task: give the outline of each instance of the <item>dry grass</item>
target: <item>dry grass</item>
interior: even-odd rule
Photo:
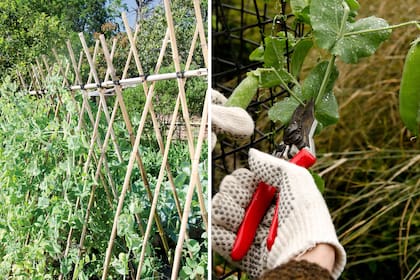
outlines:
[[[340,76],[335,89],[340,105],[340,120],[338,124],[325,130],[316,138],[318,151],[324,153],[317,166],[318,171],[323,171],[328,189],[326,194],[329,205],[335,209],[332,213],[341,239],[348,253],[348,265],[342,279],[417,279],[420,275],[419,251],[420,237],[419,233],[420,217],[419,212],[420,196],[420,140],[413,141],[410,134],[404,127],[399,117],[398,108],[398,91],[405,56],[410,44],[419,34],[415,27],[395,29],[390,40],[381,46],[376,54],[356,65],[339,64]],[[361,16],[377,15],[384,18],[391,24],[420,18],[420,3],[416,0],[401,1],[359,0],[362,8]]]

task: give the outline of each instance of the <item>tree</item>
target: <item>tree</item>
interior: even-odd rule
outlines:
[[[13,0],[9,1],[0,1],[0,77],[11,73],[13,68],[25,66],[41,54],[49,54],[53,46],[65,46],[64,41],[70,37],[77,38],[74,34],[82,31],[90,35],[86,36],[91,39],[94,32],[101,32],[101,26],[106,23],[113,21],[121,4],[121,0],[115,0],[108,4],[106,0],[71,0],[67,1],[55,0]]]

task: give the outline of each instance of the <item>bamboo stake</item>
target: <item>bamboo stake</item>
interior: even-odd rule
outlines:
[[[128,72],[131,61],[133,54],[133,50],[131,41],[129,38],[130,42],[130,49],[126,62],[123,72],[122,79],[125,79]],[[130,39],[131,31],[129,25],[127,29],[126,23],[124,19],[125,13],[122,13],[122,17],[126,30],[128,30],[127,35]],[[134,35],[134,40],[136,40],[139,32],[140,30],[140,25],[137,23],[136,23]],[[130,32],[130,35],[128,35],[128,32]],[[137,50],[136,46],[134,49]],[[135,44],[137,42],[134,42],[134,46]]]
[[[91,108],[87,100],[86,92],[82,90],[82,95],[83,101],[82,108],[79,115],[79,126],[78,124],[79,130],[81,126],[81,122],[83,122],[84,111],[85,109],[93,126],[94,126],[95,121],[94,120]],[[67,41],[68,45],[68,48],[71,59],[75,73],[76,73],[76,82],[82,83],[81,82],[81,78],[79,70],[81,66],[81,59],[79,59],[79,64],[77,65],[76,66],[74,53],[71,46],[71,45],[69,41]],[[110,174],[110,173],[107,161],[106,160],[102,163],[104,163],[104,168],[111,188],[115,188],[115,185]],[[96,140],[98,143],[98,147],[102,146],[101,140],[97,137]],[[81,53],[80,57],[82,57],[84,53]]]
[[[64,71],[63,68],[62,61],[60,60],[56,51],[54,47],[52,50],[55,59],[58,66],[58,69],[61,74],[63,78],[62,88],[63,87],[65,87],[69,85],[69,83],[67,79],[67,75],[69,70],[70,65],[69,62],[66,66],[66,68]],[[70,94],[73,101],[76,107],[76,109],[79,113],[80,109],[79,105],[76,101],[74,97],[74,92],[70,90]],[[67,121],[69,124],[70,118],[71,120],[70,112],[68,112],[67,117]]]
[[[95,179],[96,181],[99,173],[100,175],[100,166],[102,161],[104,157],[103,156],[106,152],[107,146],[108,148],[108,143],[112,126],[114,122],[119,106],[119,104],[118,99],[115,99],[114,106],[112,112],[110,121],[105,138],[103,145],[101,149],[101,154],[95,175]],[[135,216],[141,232],[144,233],[144,230],[141,223],[141,220],[138,214],[135,214]],[[111,59],[112,59],[115,53],[115,49],[117,40],[113,40],[113,49],[111,53]],[[118,200],[118,196],[115,192],[114,195],[115,200]],[[147,187],[147,190],[149,190],[149,198],[151,201],[151,195],[150,191]],[[110,72],[107,67],[107,73],[111,73]],[[83,246],[83,239],[81,239],[81,243]],[[107,80],[107,77],[104,79]],[[90,201],[89,206],[91,203]]]
[[[188,221],[188,217],[189,213],[195,186],[199,180],[198,168],[199,166],[199,160],[203,142],[204,140],[204,134],[207,121],[208,99],[209,101],[210,96],[206,96],[204,104],[202,118],[200,126],[200,130],[197,143],[196,150],[192,164],[190,183],[187,192],[184,210],[180,231],[178,237],[177,245],[175,250],[174,265],[173,264],[171,279],[176,280],[178,275],[180,261],[182,254],[184,239],[186,228]]]
[[[101,104],[107,123],[111,130],[111,136],[114,146],[115,151],[117,155],[118,160],[121,162],[123,161],[119,146],[113,129],[112,130],[112,125],[110,122],[110,118],[109,114],[108,109],[104,95],[103,89],[99,88],[100,103],[98,107],[98,111],[101,111]],[[83,33],[79,33],[79,37],[86,55],[88,62],[90,66],[91,72],[96,83],[99,85],[101,84],[99,77],[97,73],[95,65],[91,56],[90,55]],[[93,147],[89,151],[88,160],[87,158],[86,164],[88,165],[90,160],[90,156],[93,151]],[[97,45],[99,45],[99,41],[97,41]]]
[[[66,242],[66,246],[64,254],[64,258],[68,255],[71,244],[72,236],[73,232],[73,228],[71,227],[68,233],[67,241]],[[102,173],[100,173],[100,178],[105,190],[107,194],[108,201],[110,204],[110,206],[112,206],[108,193],[106,183],[105,185],[105,180],[103,177]],[[76,111],[80,112],[81,108],[78,105],[78,104],[74,97],[74,93],[72,91],[71,93],[72,99],[74,103],[78,106],[76,106]],[[71,56],[74,63],[73,65],[75,65],[74,53],[72,52],[71,45],[70,46],[69,50],[70,56]],[[74,209],[77,210],[79,207],[80,201],[80,197],[78,197],[76,201]],[[79,129],[83,127],[84,127],[83,122],[82,120],[81,122],[79,122],[80,126]],[[63,274],[60,274],[58,279],[61,280],[63,279]],[[93,158],[96,163],[98,162],[95,155],[93,155]],[[78,72],[76,70],[76,81],[79,76]],[[70,65],[68,64],[66,71],[68,71]],[[69,120],[71,116],[69,111]],[[69,216],[70,218],[72,214],[70,212]],[[85,130],[87,131],[86,127]]]
[[[37,71],[40,77],[40,85],[42,89],[44,89],[48,86],[46,86],[47,82],[46,78],[47,78],[44,74],[44,70],[41,63],[40,63],[38,58],[35,59],[36,63],[36,67],[35,68],[39,70]],[[47,113],[47,116],[49,116],[51,112],[51,109],[56,107],[55,106],[54,97],[55,93],[52,93],[48,95],[48,98],[50,102],[48,107],[49,109]],[[47,68],[47,76],[49,75],[48,70]],[[45,93],[45,90],[44,91]]]
[[[51,98],[54,104],[54,98],[57,98],[57,100],[54,113],[54,118],[57,119],[58,117],[59,110],[60,108],[63,104],[60,94],[57,92],[58,93],[53,93],[51,96]],[[52,67],[50,67],[47,61],[47,59],[45,55],[42,55],[42,59],[47,72],[47,75],[50,76],[52,75]]]
[[[203,194],[201,183],[200,181],[197,181],[197,194],[199,201],[200,210],[202,215],[203,222],[205,226],[206,232],[208,229],[208,222],[207,215],[208,217],[207,211],[205,207],[204,195]],[[186,69],[190,69],[189,68],[191,64],[198,37],[199,33],[199,28],[197,27],[194,34],[186,64]],[[185,85],[185,81],[183,81],[184,83],[184,87]],[[190,159],[193,160],[193,158]]]
[[[81,66],[81,62],[82,52],[79,59],[79,64],[77,64],[75,58],[73,50],[69,41],[67,41],[67,46],[73,67],[76,78],[76,83],[81,83],[81,79],[79,70]],[[92,112],[89,104],[86,100],[86,95],[82,91],[83,101],[84,101],[79,116],[79,121],[78,128],[80,129],[83,125],[83,116],[82,111],[85,109],[87,112],[90,120],[93,125],[94,122]],[[65,251],[64,256],[67,256],[70,248],[73,230],[73,228],[71,228],[68,235],[66,247]],[[103,163],[105,170],[108,175],[108,177],[111,186],[115,186],[114,185],[110,176],[109,168],[106,159]],[[77,198],[75,209],[78,209],[80,202],[80,198]],[[101,140],[97,136],[96,141],[98,142],[98,146],[102,146]],[[58,279],[62,279],[62,273]]]
[[[131,87],[146,82],[151,82],[167,80],[173,79],[177,79],[180,74],[178,73],[165,73],[161,74],[155,74],[147,75],[131,78],[122,79],[118,81],[119,85],[123,88]],[[181,74],[185,77],[183,78],[198,77],[207,76],[209,71],[205,68],[201,68],[199,69],[185,71]],[[96,83],[88,83],[90,84],[78,85],[74,85],[69,87],[70,90],[92,90],[100,88]],[[112,88],[115,86],[114,81],[107,81],[101,83],[101,88]],[[37,91],[41,91],[42,87],[38,90],[33,90],[29,92],[32,94],[36,94]]]
[[[164,0],[165,8],[165,14],[167,21],[170,34],[170,40],[171,44],[172,56],[176,72],[181,74],[182,70],[180,64],[180,57],[178,51],[177,43],[176,38],[173,21],[172,14],[170,7],[170,3],[169,0]],[[192,158],[195,154],[194,149],[193,140],[190,123],[190,119],[188,111],[188,106],[186,101],[184,84],[182,79],[178,78],[177,80],[179,92],[179,95],[181,99],[181,106],[182,110],[183,118],[185,122],[186,126],[187,137],[190,155]]]
[[[145,248],[147,244],[148,236],[150,232],[152,224],[151,216],[152,216],[156,209],[157,199],[159,192],[161,181],[163,178],[163,169],[162,167],[159,175],[157,184],[155,188],[155,195],[149,216],[148,224],[146,230],[146,234],[143,240],[142,248],[136,279],[140,279],[140,274],[142,267],[144,259],[145,253]],[[178,84],[179,92],[178,99],[181,99],[182,109],[184,119],[186,123],[190,153],[190,156],[193,157],[194,150],[191,131],[189,125],[189,118],[187,105],[186,103],[184,87],[185,83],[182,79],[178,79]],[[180,65],[178,52],[171,14],[169,4],[165,2],[165,13],[167,17],[168,27],[170,34],[171,43],[173,55],[173,59],[177,73],[181,73],[180,69]],[[163,162],[161,168],[166,162],[167,158],[167,154],[169,150],[171,139],[171,127],[168,136],[167,145],[165,149],[166,154],[164,154]],[[173,114],[173,123],[177,115],[178,109],[179,104],[177,99],[176,109]]]
[[[117,39],[115,38],[114,37],[112,46],[111,51],[111,53],[110,58],[112,64],[113,60],[115,54],[117,42]],[[104,82],[108,81],[109,80],[110,72],[109,68],[107,68],[105,77]]]
[[[31,65],[34,78],[35,78],[35,80],[34,85],[35,83],[38,87],[40,91],[41,91],[43,87],[41,82],[40,80],[42,79],[38,76],[39,74],[36,70],[35,66],[33,65]]]
[[[50,67],[47,61],[47,59],[45,55],[41,55],[42,60],[44,64],[46,70],[47,76],[52,74],[53,69]]]
[[[130,53],[133,53],[137,69],[140,76],[144,75],[143,69],[140,61],[136,46],[136,38],[132,35],[131,31],[126,14],[123,11],[122,17],[130,44]],[[149,111],[150,115],[152,119],[154,130],[159,147],[161,153],[164,154],[164,148],[163,139],[160,130],[159,123],[154,112],[153,103],[150,104]],[[182,211],[171,170],[169,164],[166,164],[167,177],[170,183],[175,203],[179,217],[181,218]],[[168,29],[163,40],[162,46],[155,69],[156,74],[159,72],[161,64],[163,60],[169,39],[169,34]],[[154,90],[155,83],[153,83],[149,89],[146,80],[142,84],[145,95],[150,94],[150,91]],[[129,60],[131,60],[130,56],[127,61],[126,66],[129,65]],[[139,29],[137,24],[136,32]]]
[[[99,40],[96,40],[94,49],[93,56],[94,57],[90,58],[90,54],[85,42],[85,45],[82,44],[83,50],[86,56],[89,56],[89,58],[87,57],[90,68],[89,74],[88,78],[87,83],[91,83],[92,79],[94,75],[94,71],[96,71],[96,69],[94,70],[92,70],[92,66],[90,63],[90,61],[95,61],[98,52],[99,46]],[[83,33],[80,33],[79,32],[79,37],[81,41],[83,41],[82,40]],[[83,36],[83,40],[84,42],[84,38]],[[96,81],[96,80],[94,81],[98,84]],[[93,68],[95,68],[94,66]]]
[[[150,215],[152,215],[152,214],[155,210],[157,199],[159,192],[158,188],[160,187],[159,182],[162,177],[158,177],[158,183],[155,190],[155,195],[154,200],[152,204],[152,207]],[[144,249],[147,244],[148,235],[150,231],[152,221],[153,220],[149,219],[148,227],[146,230],[146,235],[144,239],[142,248]],[[140,275],[141,267],[143,262],[144,256],[144,250],[142,250],[142,253],[140,259],[137,275],[137,279],[139,279]],[[193,42],[191,47],[189,59],[192,56],[193,48],[195,45],[196,37],[194,36]],[[204,222],[205,220],[206,222],[206,216],[203,211]],[[184,80],[182,81],[182,88],[185,84]],[[173,116],[176,118],[176,110]],[[167,143],[171,144],[169,139]],[[196,33],[197,35],[198,30],[198,28]],[[171,131],[171,129],[169,133],[170,135]],[[177,103],[180,100],[178,99]],[[159,175],[162,176],[162,173]],[[124,15],[123,18],[124,20]],[[168,148],[169,150],[169,145]],[[166,163],[161,163],[164,164]]]
[[[188,110],[185,94],[184,83],[181,79],[177,79],[182,110],[184,120],[186,124],[187,137],[188,141],[189,150],[191,157],[196,157],[190,124],[190,120]],[[172,14],[169,0],[164,0],[165,14],[170,32],[172,54],[173,60],[175,67],[176,72],[181,72],[180,61],[179,57],[177,44],[173,22]],[[191,201],[186,201],[182,220],[181,229],[179,236],[177,247],[178,248],[175,253],[175,257],[172,272],[172,279],[178,275],[178,270],[181,252],[179,252],[179,248],[183,249],[182,248],[183,243],[185,236],[185,232],[187,219],[189,212]],[[192,160],[193,168],[191,176],[190,188],[193,192],[197,179],[193,179],[198,177],[198,170],[194,164],[194,160]],[[197,144],[201,149],[200,140]],[[198,155],[199,155],[201,151],[197,151]],[[195,173],[193,173],[193,169]],[[180,244],[180,240],[182,243]]]
[[[155,212],[157,205],[157,201],[160,189],[164,174],[163,172],[163,168],[167,163],[167,158],[174,129],[175,120],[177,119],[177,115],[179,108],[180,97],[178,96],[174,111],[172,118],[171,125],[168,133],[167,144],[165,150],[160,172],[159,175],[157,184],[155,188],[155,193],[151,209],[149,215],[148,225],[147,226],[145,236],[143,240],[142,249],[141,253],[137,272],[136,279],[140,279],[140,275],[145,255],[145,248],[146,248],[153,221],[151,218]],[[191,50],[188,58],[186,67],[188,68],[191,62],[192,58],[192,54],[193,50]],[[184,237],[188,238],[186,231],[184,231]],[[203,214],[206,222],[206,214]],[[193,45],[196,44],[193,39]],[[183,80],[183,86],[185,83]],[[193,49],[192,45],[191,49]],[[179,216],[182,217],[182,215]]]
[[[142,114],[138,131],[135,139],[132,143],[133,147],[127,168],[126,174],[123,185],[114,219],[112,230],[106,253],[103,270],[102,279],[105,280],[107,276],[112,253],[113,244],[117,233],[117,228],[118,218],[122,210],[123,205],[125,197],[129,187],[131,174],[134,166],[134,161],[139,158],[138,149],[141,136],[143,130],[147,115],[147,111],[150,105],[153,94],[149,94],[146,99],[145,109],[144,109]],[[103,35],[101,35],[100,39],[103,46],[103,49],[108,65],[111,69],[111,75],[112,79],[116,79],[115,71],[112,64],[109,59],[109,52]],[[117,98],[122,102],[120,103],[124,119],[128,117],[122,97],[121,92],[121,86],[116,87]],[[130,133],[130,139],[132,139],[133,135],[134,134]]]
[[[127,60],[123,77],[125,75],[130,63],[131,57],[131,52],[134,56],[137,69],[140,76],[143,76],[143,71],[137,50],[135,42],[136,42],[136,35],[139,29],[139,25],[136,25],[136,30],[133,38],[130,27],[125,13],[122,13],[122,17],[125,27],[127,31],[127,36],[129,40],[130,44],[130,54]],[[179,201],[176,188],[170,168],[169,163],[161,163],[166,166],[168,180],[169,180],[178,214],[181,220],[182,210]],[[163,156],[165,149],[163,143],[162,137],[160,132],[159,123],[156,118],[153,107],[153,103],[151,103],[149,108],[149,112],[152,118],[153,125],[160,150]],[[163,42],[159,56],[158,61],[155,68],[155,73],[158,73],[166,50],[169,39],[169,29],[167,29]],[[154,91],[154,81],[149,89],[147,87],[147,83],[143,81],[143,90],[146,95]],[[193,50],[191,49],[189,59],[187,63],[186,69],[187,71],[192,60],[192,54]],[[188,237],[188,233],[186,233],[187,239]],[[192,40],[195,42],[196,38]],[[145,238],[147,243],[147,238]],[[192,253],[189,254],[192,256]]]
[[[58,69],[61,74],[63,78],[63,87],[67,86],[69,84],[67,80],[67,75],[65,70],[64,72],[62,65],[62,61],[60,60],[58,55],[55,49],[56,48],[52,48],[52,52],[56,61],[58,68]]]
[[[150,211],[147,225],[145,235],[143,239],[142,248],[139,260],[138,268],[136,276],[136,280],[140,279],[140,273],[141,273],[144,261],[147,244],[153,223],[153,219],[152,218],[155,213],[157,205],[158,197],[160,190],[161,185],[163,181],[164,175],[164,167],[167,162],[171,141],[175,126],[175,122],[177,118],[177,114],[179,110],[179,98],[178,96],[176,103],[172,116],[168,133],[163,157],[156,185],[152,203]],[[146,108],[143,110],[146,111]]]
[[[117,155],[120,162],[122,162],[122,157],[120,152],[119,147],[116,142],[116,138],[113,132],[112,125],[110,121],[109,115],[107,107],[106,101],[103,95],[103,89],[100,89],[99,93],[100,95],[100,103],[98,107],[97,119],[95,123],[94,130],[91,141],[91,145],[89,151],[88,159],[85,163],[84,167],[86,172],[89,165],[89,161],[90,157],[93,153],[94,144],[94,140],[97,136],[99,126],[99,122],[101,114],[101,103],[108,123],[108,127],[107,131],[110,131],[111,137],[113,136],[114,143],[115,147],[115,151]],[[94,196],[96,189],[96,184],[92,188],[85,216],[85,222],[82,229],[81,238],[80,236],[78,255],[81,256],[81,250],[83,249],[84,241],[86,235],[88,222],[89,222],[90,210],[94,200]],[[84,38],[83,33],[78,33],[89,64],[90,66],[91,72],[96,83],[100,84],[99,76],[98,75],[92,58],[90,55],[86,42]],[[103,159],[105,154],[101,149],[100,163]],[[116,189],[112,188],[114,196],[117,196]],[[97,180],[98,172],[96,172],[95,176],[95,180]],[[98,41],[97,42],[95,49],[99,46]],[[106,148],[106,146],[101,146],[100,149]],[[103,144],[107,144],[107,142]],[[74,270],[77,271],[77,269]]]
[[[171,173],[170,168],[168,163],[166,163],[168,180],[169,180],[174,198],[175,203],[180,219],[182,218],[182,211],[173,178]],[[151,103],[150,110],[154,127],[160,149],[163,155],[164,153],[164,149],[161,135],[160,133],[159,124],[156,119],[153,109],[153,105]],[[122,16],[127,32],[131,47],[130,50],[130,55],[132,51],[138,59],[137,50],[135,46],[135,37],[133,40],[132,38],[130,29],[126,15],[123,12]],[[207,230],[207,217],[204,200],[202,193],[201,183],[199,182],[197,187],[200,207],[202,214],[203,220]],[[198,27],[196,29],[191,46],[185,69],[188,70],[191,63],[194,50],[198,34]],[[167,43],[169,38],[169,28],[167,30],[162,48],[159,57],[157,66],[160,66],[161,61],[163,60],[164,50],[166,50]],[[142,75],[143,71],[139,60],[136,60],[136,64],[140,75]],[[147,92],[147,84],[143,83],[144,87],[144,92]],[[131,58],[129,57],[126,64],[126,69],[128,69],[129,61]],[[158,73],[160,67],[156,67],[155,73]],[[154,82],[151,87],[153,91]],[[186,233],[186,237],[188,240],[188,233]],[[138,24],[136,27],[136,33],[138,28]]]
[[[201,16],[200,1],[198,0],[193,0],[194,7],[196,20],[197,26],[198,31],[199,31],[201,47],[205,64],[206,67],[208,67],[208,50],[207,43],[203,21],[202,14]]]
[[[35,60],[37,67],[39,71],[40,79],[42,83],[45,82],[45,77],[43,72],[42,69],[41,65],[38,58],[35,59]]]
[[[114,139],[113,137],[116,152],[119,160],[122,162],[122,159],[119,147],[116,142],[116,138],[113,133],[112,126],[109,122],[109,116],[105,98],[103,98],[103,92],[104,91],[100,90],[100,98],[94,129],[92,134],[91,143],[88,154],[88,158],[85,163],[84,172],[87,173],[88,166],[93,153],[94,146],[95,140],[98,136],[100,118],[101,114],[101,104],[103,109],[104,113],[109,124],[108,124],[111,130],[111,135],[114,135]],[[85,222],[82,229],[82,233],[80,238],[79,249],[78,253],[80,257],[84,241],[87,230],[91,206],[93,202],[94,194],[96,188],[96,184],[92,188],[90,197],[87,209],[85,215]],[[93,75],[94,80],[99,84],[100,82],[96,69],[95,65],[91,56],[82,32],[78,34],[81,41],[84,51],[90,67],[90,79]],[[97,40],[95,47],[94,54],[94,58],[95,58],[99,47],[99,43]],[[116,191],[115,186],[111,185],[111,188],[114,195],[116,195]],[[105,154],[101,154],[101,160],[105,157]],[[95,180],[97,180],[98,176],[95,176]],[[102,147],[100,142],[97,143]],[[99,161],[103,162],[102,160]]]
[[[67,63],[65,73],[65,78],[63,82],[63,86],[67,86],[69,85],[67,77],[68,77],[68,74],[70,70],[70,63]]]
[[[21,84],[21,85],[24,89],[28,89],[26,84],[21,73],[19,72],[21,71],[16,70],[17,74],[19,78],[19,80]]]
[[[27,69],[27,70],[30,74],[30,81],[31,79],[28,89],[30,92],[33,87],[34,83],[34,79],[33,74],[31,70],[31,68]],[[35,93],[36,95],[36,92]]]

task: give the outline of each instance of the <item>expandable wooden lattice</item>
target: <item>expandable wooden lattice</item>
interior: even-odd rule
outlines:
[[[115,38],[110,51],[104,36],[100,35],[91,54],[83,34],[79,34],[83,50],[77,59],[69,40],[67,44],[69,62],[65,66],[55,50],[51,50],[55,58],[54,67],[49,64],[48,60],[44,55],[30,70],[31,75],[29,85],[19,73],[20,84],[34,94],[42,93],[46,88],[46,76],[58,72],[63,78],[63,87],[69,88],[78,113],[78,129],[85,130],[86,135],[90,135],[90,148],[84,164],[85,174],[94,169],[94,181],[99,183],[92,186],[89,201],[83,201],[79,198],[75,202],[74,211],[84,206],[85,220],[81,234],[78,240],[78,254],[80,258],[83,254],[84,244],[89,224],[89,217],[95,202],[95,194],[101,185],[106,192],[109,206],[116,211],[104,262],[102,279],[107,279],[115,240],[117,235],[117,226],[119,217],[123,210],[125,197],[130,190],[133,170],[136,165],[139,170],[151,207],[146,228],[141,227],[140,217],[136,216],[143,238],[141,253],[137,258],[138,262],[137,271],[131,271],[131,276],[139,280],[146,256],[146,250],[153,224],[157,226],[163,246],[169,258],[169,248],[162,222],[156,212],[160,190],[165,176],[169,181],[180,222],[180,227],[175,253],[170,259],[172,266],[171,279],[177,279],[185,239],[188,239],[187,226],[193,195],[197,195],[205,228],[207,229],[207,212],[202,188],[199,178],[199,163],[207,122],[207,98],[203,99],[202,113],[198,135],[194,136],[190,122],[190,116],[185,91],[185,84],[188,77],[207,76],[207,68],[189,70],[191,63],[199,41],[206,68],[208,55],[206,38],[199,0],[193,0],[196,23],[196,28],[184,69],[181,65],[171,8],[169,0],[164,0],[167,28],[153,75],[145,75],[136,44],[136,40],[142,40],[139,36],[140,25],[136,26],[134,32],[130,29],[125,13],[122,17],[126,30],[130,48],[124,69],[116,69],[113,60],[118,42]],[[174,131],[180,109],[181,109],[186,137],[188,144],[191,166],[191,175],[187,192],[184,201],[180,201],[168,161],[168,156],[173,140]],[[153,104],[154,90],[156,81],[176,78],[178,94],[165,142]],[[162,155],[157,181],[152,192],[146,170],[139,149],[140,141],[143,136],[147,117],[150,116],[153,126],[154,134]],[[124,126],[128,133],[131,150],[129,160],[126,164],[126,171],[123,184],[119,193],[111,174],[112,167],[106,159],[112,142],[113,151],[120,162],[124,163],[119,137],[115,132],[114,127],[118,114],[122,115]],[[145,105],[136,131],[128,112],[124,100],[124,89],[134,85],[142,85],[146,98]],[[175,73],[158,74],[164,58],[168,53],[168,43],[172,54],[172,62],[175,67]],[[51,103],[56,118],[61,107],[65,106],[59,95],[51,95]],[[100,77],[96,61],[99,55],[103,56],[106,63],[105,77]],[[69,230],[64,256],[69,254],[70,247],[75,245],[74,229]],[[133,61],[138,73],[136,77],[128,77],[128,70]],[[96,115],[88,99],[93,97],[99,98]],[[99,126],[102,121],[106,122],[107,129],[104,138],[99,132]],[[85,82],[80,71],[84,67],[89,67],[89,77]],[[111,113],[108,108],[109,96],[113,96],[115,100]],[[75,99],[80,93],[83,101],[80,105]],[[68,80],[69,75],[73,75],[75,80]],[[121,76],[117,76],[117,71],[122,71]],[[73,271],[78,271],[77,264]],[[61,274],[59,279],[65,278]]]

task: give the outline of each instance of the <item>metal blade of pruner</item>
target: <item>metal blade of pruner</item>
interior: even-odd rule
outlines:
[[[304,149],[306,154],[309,152],[315,158],[315,147],[313,138],[317,124],[314,111],[315,103],[313,99],[311,99],[304,105],[300,104],[295,110],[289,123],[284,130],[283,136],[283,140],[276,148],[273,154],[277,157],[292,161]]]

